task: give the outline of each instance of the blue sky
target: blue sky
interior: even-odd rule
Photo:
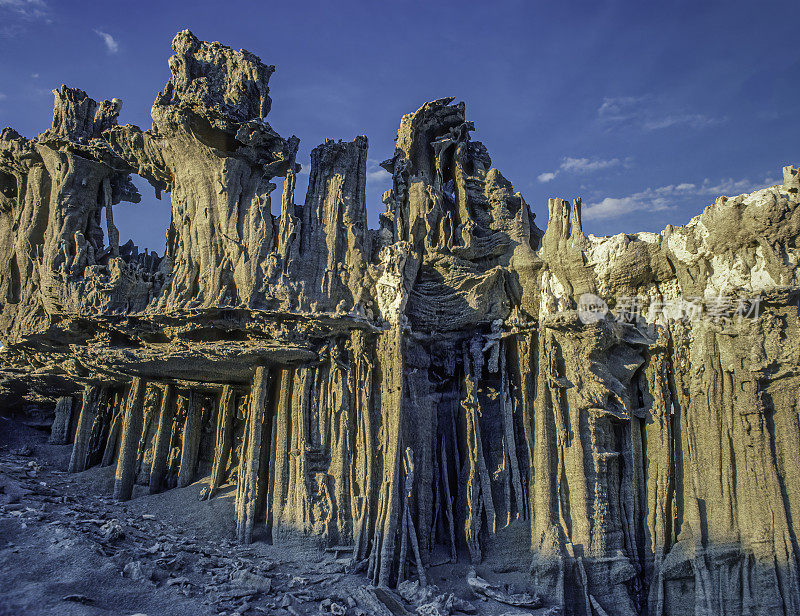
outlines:
[[[531,205],[540,227],[546,226],[548,197],[582,197],[586,210],[585,230],[597,234],[660,230],[667,224],[684,224],[719,194],[734,195],[780,181],[780,167],[800,163],[798,104],[800,100],[800,56],[796,0],[791,1],[591,2],[303,2],[96,2],[45,0],[0,0],[0,126],[10,125],[29,138],[51,125],[53,89],[63,83],[84,89],[95,99],[119,97],[125,104],[119,121],[150,127],[149,107],[169,76],[170,41],[177,30],[188,28],[201,38],[252,51],[277,69],[271,80],[272,111],[268,120],[281,135],[301,138],[299,161],[307,167],[310,150],[326,138],[347,139],[366,133],[371,143],[367,201],[373,228],[382,207],[380,195],[390,182],[376,163],[391,156],[400,117],[432,99],[451,95],[466,102],[468,118],[477,124],[473,138],[486,143],[494,163]],[[120,205],[114,212],[123,239],[133,237],[140,246],[162,251],[170,207],[168,199],[157,203],[148,189],[141,205]],[[305,188],[300,178],[296,200],[302,204]]]

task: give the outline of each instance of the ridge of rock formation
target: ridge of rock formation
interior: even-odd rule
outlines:
[[[51,442],[73,444],[70,472],[115,463],[114,498],[130,499],[139,484],[151,493],[185,486],[208,474],[208,499],[226,484],[236,484],[236,519],[228,521],[242,542],[262,533],[274,543],[299,533],[331,546],[351,545],[352,561],[378,586],[396,586],[416,573],[422,585],[434,551],[477,563],[502,529],[516,525],[528,529],[531,579],[544,607],[574,615],[800,614],[798,527],[800,516],[800,333],[797,235],[800,231],[800,175],[786,166],[783,184],[731,198],[721,197],[683,227],[600,238],[583,234],[580,201],[549,200],[546,232],[538,228],[527,202],[493,166],[485,145],[471,138],[464,105],[447,98],[427,103],[401,119],[394,155],[381,165],[393,176],[377,231],[368,228],[366,211],[367,139],[323,143],[312,151],[309,187],[303,206],[295,203],[297,137],[283,138],[268,125],[270,67],[251,53],[201,41],[185,30],[173,39],[172,76],[154,102],[151,129],[117,125],[121,101],[95,102],[82,91],[63,86],[55,93],[54,126],[30,141],[7,127],[0,132],[0,325],[3,403],[57,399]],[[139,202],[131,173],[171,196],[172,217],[163,255],[120,243],[112,212],[122,201]],[[270,213],[275,178],[283,178],[280,216]],[[496,592],[476,576],[481,593]]]

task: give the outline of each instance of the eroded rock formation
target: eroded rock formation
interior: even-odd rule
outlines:
[[[800,450],[798,278],[798,171],[786,167],[783,184],[715,203],[684,227],[597,239],[582,232],[580,201],[550,200],[546,233],[537,228],[530,207],[495,168],[484,145],[471,139],[464,105],[438,99],[403,117],[393,157],[382,164],[393,176],[378,230],[368,229],[365,196],[367,139],[325,143],[313,150],[305,205],[294,204],[297,137],[283,138],[268,125],[270,67],[248,52],[203,42],[184,30],[173,40],[172,76],[152,107],[153,128],[117,125],[120,101],[97,102],[67,86],[57,91],[53,127],[30,141],[7,127],[0,134],[0,331],[5,392],[58,397],[52,441],[74,443],[70,471],[116,463],[114,497],[128,500],[140,484],[152,493],[183,486],[209,474],[208,499],[226,485],[236,484],[236,519],[228,521],[241,541],[304,534],[331,545],[352,545],[352,560],[379,586],[424,577],[434,550],[477,563],[500,529],[515,524],[530,528],[531,578],[544,606],[576,615],[800,614],[797,527],[800,505]],[[112,209],[123,201],[139,201],[131,173],[171,194],[172,218],[163,255],[120,244]],[[280,216],[270,214],[276,176],[284,180]],[[495,592],[483,579],[472,579],[482,594]]]

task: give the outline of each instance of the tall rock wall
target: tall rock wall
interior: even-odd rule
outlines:
[[[401,118],[395,153],[382,166],[393,175],[377,231],[368,228],[365,199],[367,139],[324,143],[313,150],[305,204],[295,204],[297,138],[282,139],[267,123],[270,68],[250,53],[200,41],[186,30],[173,40],[172,76],[153,104],[151,129],[117,125],[120,101],[97,102],[67,86],[57,91],[53,127],[31,141],[6,128],[0,134],[0,326],[3,389],[8,402],[21,395],[59,397],[53,440],[74,442],[70,471],[116,464],[115,497],[179,488],[207,475],[206,499],[235,483],[236,514],[229,527],[243,541],[305,535],[327,544],[352,546],[353,565],[377,584],[392,586],[431,565],[434,552],[477,564],[509,526],[531,554],[530,575],[544,606],[574,615],[800,614],[797,527],[800,505],[800,447],[798,311],[798,170],[787,167],[783,184],[733,198],[721,197],[685,226],[647,233],[599,238],[582,233],[580,201],[549,200],[546,232],[538,229],[529,205],[493,165],[484,144],[472,140],[463,104],[440,98]],[[139,201],[129,175],[138,174],[171,197],[172,218],[163,255],[120,244],[112,210],[122,201]],[[280,216],[270,213],[276,178],[283,178]]]

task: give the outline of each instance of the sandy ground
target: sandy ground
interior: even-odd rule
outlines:
[[[233,490],[232,486],[207,502],[198,499],[207,477],[186,488],[149,496],[141,485],[128,503],[115,503],[109,496],[113,482],[113,466],[71,475],[65,472],[72,447],[48,445],[46,432],[0,417],[0,615],[184,615],[281,614],[448,614],[473,613],[493,615],[542,613],[510,606],[473,594],[465,580],[471,566],[463,554],[458,564],[449,563],[444,551],[434,553],[427,581],[439,587],[438,594],[454,594],[448,606],[431,607],[431,598],[407,601],[391,592],[389,603],[396,600],[398,605],[370,607],[362,599],[375,597],[364,574],[345,574],[348,554],[330,553],[308,538],[277,546],[261,541],[242,547],[233,541]],[[526,524],[518,521],[500,532],[476,573],[493,584],[511,584],[510,591],[526,590],[528,562]]]

